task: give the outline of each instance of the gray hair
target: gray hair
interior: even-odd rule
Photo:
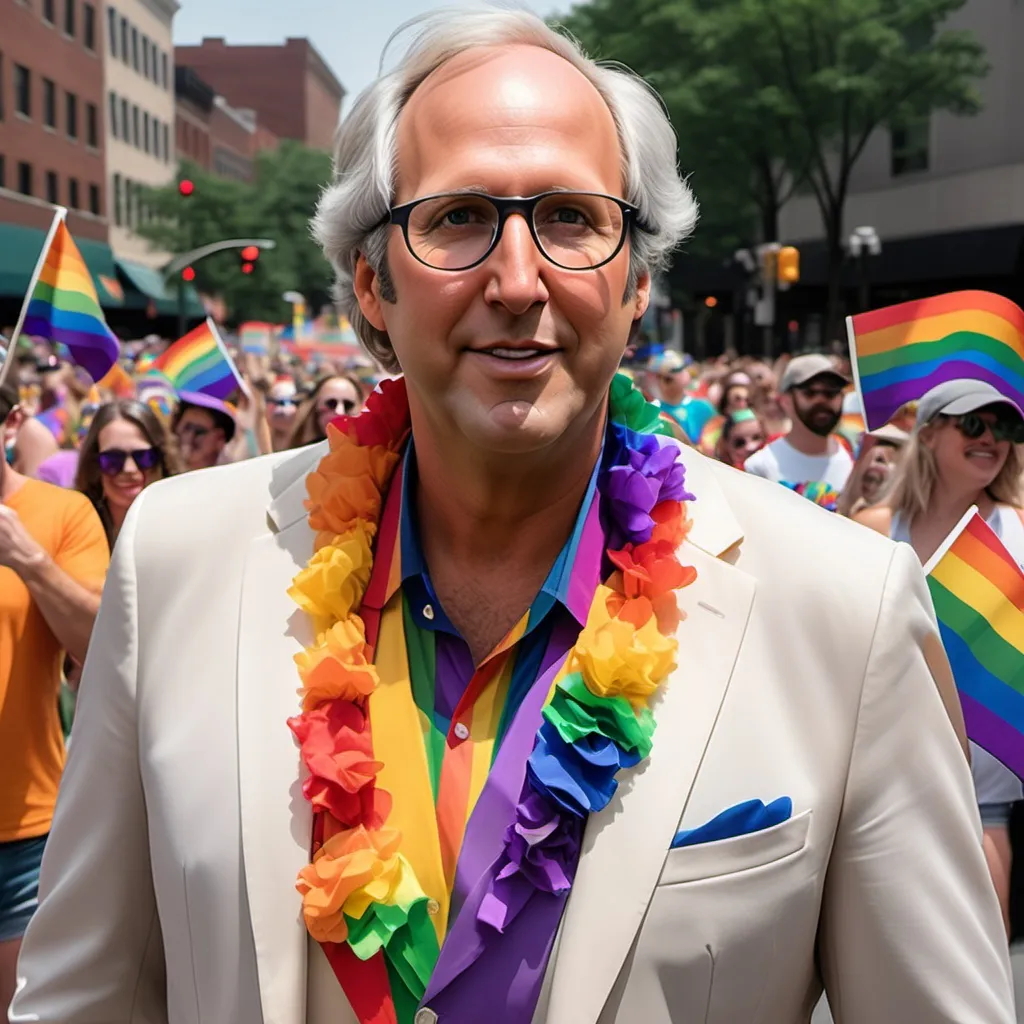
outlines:
[[[385,221],[393,202],[399,116],[412,94],[431,73],[461,53],[478,47],[533,45],[555,53],[574,65],[597,89],[613,116],[621,146],[626,201],[637,208],[646,230],[633,229],[630,241],[630,282],[625,298],[632,296],[641,273],[665,270],[672,250],[694,230],[698,205],[677,167],[676,137],[658,95],[641,79],[624,66],[590,60],[575,40],[554,30],[533,13],[515,10],[449,8],[436,11],[404,24],[391,39],[413,27],[417,33],[397,66],[382,75],[360,95],[338,132],[334,162],[334,180],[321,197],[313,223],[313,233],[336,272],[335,299],[340,313],[348,318],[364,346],[385,370],[396,372],[399,368],[388,334],[373,327],[361,313],[352,285],[357,256],[362,253],[377,276],[382,298],[393,303],[395,296],[386,258],[390,227]]]

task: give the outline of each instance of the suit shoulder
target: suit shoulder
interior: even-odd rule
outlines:
[[[827,572],[837,581],[876,578],[878,586],[882,585],[896,546],[887,536],[845,517],[819,507],[806,498],[775,482],[715,462],[710,465],[714,480],[720,485],[742,526],[747,543],[758,550],[766,552],[772,560],[785,564],[785,571],[790,578],[805,572],[812,575]]]
[[[136,521],[136,542],[144,546],[147,540],[157,537],[164,543],[179,538],[193,542],[214,539],[223,535],[231,537],[248,536],[266,528],[268,507],[279,494],[300,483],[315,466],[321,455],[320,446],[316,445],[296,450],[262,456],[229,465],[185,473],[156,483],[144,491],[131,512]]]

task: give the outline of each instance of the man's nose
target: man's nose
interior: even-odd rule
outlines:
[[[487,300],[503,304],[510,312],[518,314],[526,312],[535,304],[547,301],[548,293],[541,275],[541,268],[547,262],[535,243],[527,220],[522,214],[513,213],[506,220],[499,240],[487,263],[490,274],[486,292]]]

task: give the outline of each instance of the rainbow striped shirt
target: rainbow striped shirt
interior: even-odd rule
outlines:
[[[420,543],[415,516],[415,458],[411,443],[386,498],[375,561],[362,608],[373,620],[394,601],[402,602],[402,615],[383,615],[376,647],[401,643],[389,630],[403,629],[413,696],[418,710],[435,808],[445,882],[456,907],[468,894],[457,891],[456,870],[466,827],[515,712],[536,681],[542,667],[566,656],[583,625],[604,569],[605,534],[601,524],[597,485],[599,458],[571,534],[529,609],[482,663],[475,666],[468,646],[445,614],[432,585]]]

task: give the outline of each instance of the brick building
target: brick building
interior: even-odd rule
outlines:
[[[176,47],[176,62],[191,68],[236,110],[252,110],[260,126],[278,138],[296,139],[311,147],[331,150],[345,94],[343,87],[308,39],[289,38],[283,45],[230,45],[222,38],[205,38],[201,44]]]
[[[0,149],[0,221],[44,229],[53,217],[49,203],[69,207],[68,224],[74,235],[106,242],[108,234],[104,188],[103,74],[101,6],[80,0],[38,0],[30,4],[14,0],[0,0]],[[43,203],[23,203],[14,196],[36,197]]]

